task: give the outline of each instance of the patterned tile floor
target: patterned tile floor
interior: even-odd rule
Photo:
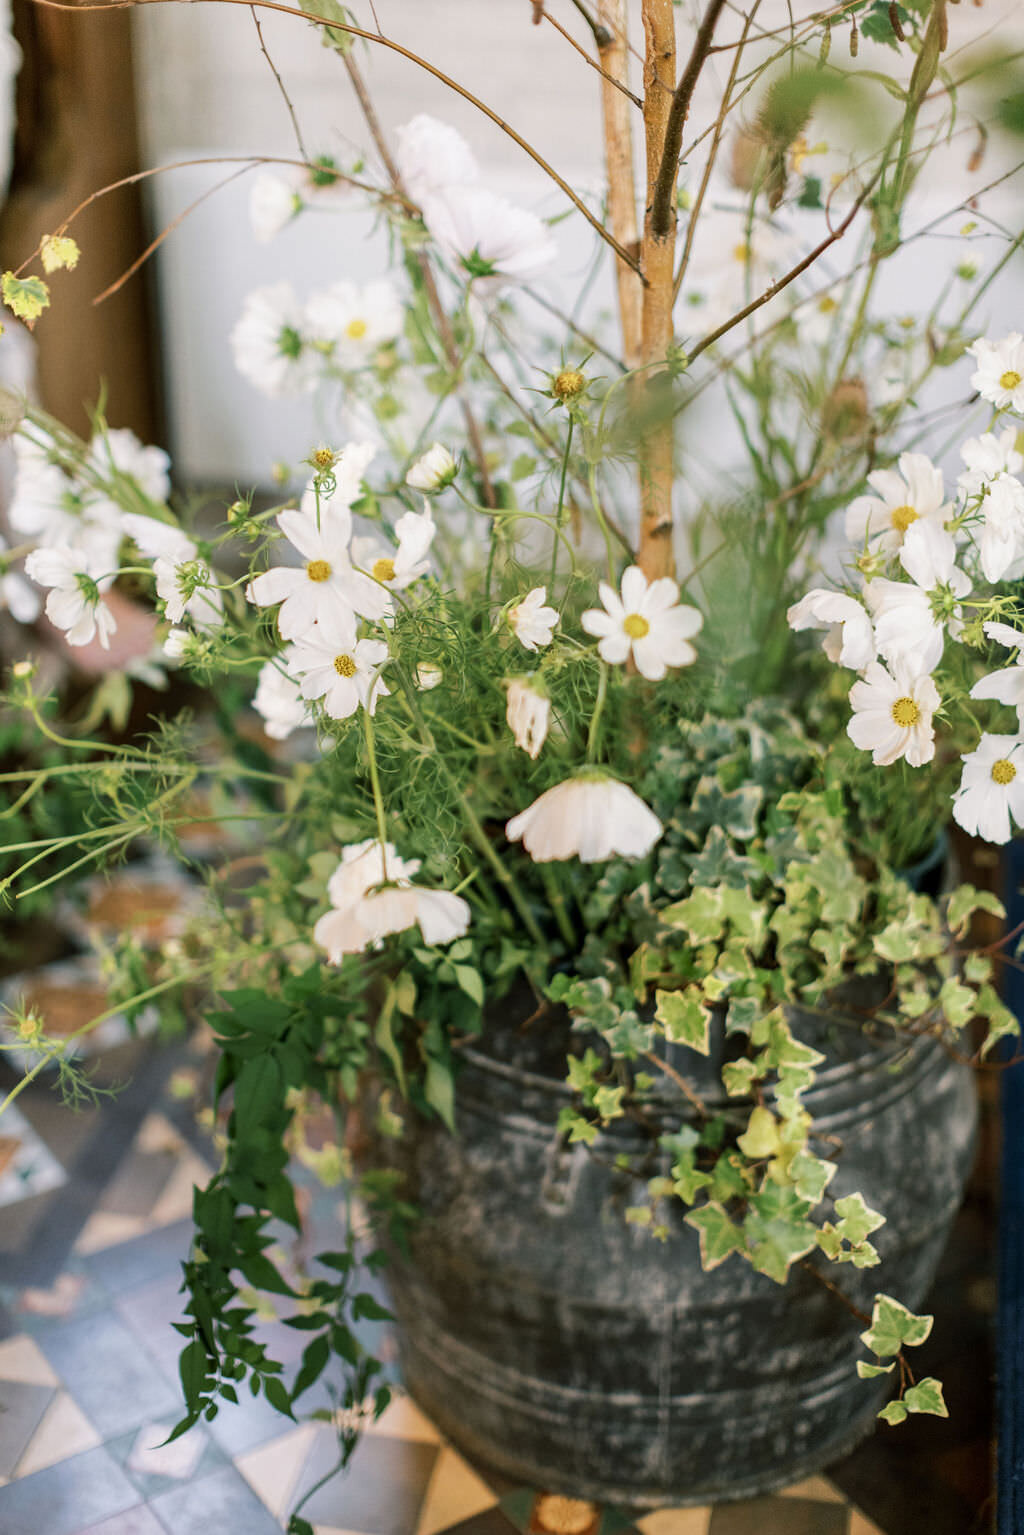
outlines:
[[[178,1266],[189,1241],[192,1184],[208,1175],[210,1151],[195,1123],[190,1088],[203,1067],[185,1051],[133,1044],[103,1057],[100,1079],[130,1083],[119,1095],[75,1117],[61,1108],[45,1085],[25,1092],[4,1131],[17,1145],[2,1145],[0,1175],[0,1535],[279,1535],[297,1501],[331,1467],[335,1436],[322,1421],[289,1425],[261,1401],[247,1400],[168,1446],[160,1444],[180,1412],[177,1372]],[[361,1443],[346,1476],[325,1482],[303,1509],[319,1535],[706,1535],[883,1535],[945,1524],[879,1523],[875,1461],[851,1458],[829,1478],[818,1476],[770,1497],[703,1508],[667,1509],[637,1517],[520,1487],[466,1462],[407,1398],[399,1396]],[[865,1491],[871,1519],[847,1495],[851,1487]],[[961,1520],[956,1535],[986,1527]],[[267,1333],[296,1337],[269,1320]],[[313,1391],[312,1409],[329,1402]],[[940,1488],[937,1503],[956,1495]],[[898,1482],[898,1463],[885,1469]]]

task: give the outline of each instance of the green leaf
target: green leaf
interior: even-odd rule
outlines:
[[[939,1001],[948,1022],[955,1028],[964,1028],[977,1011],[977,998],[974,989],[964,985],[955,977],[949,977],[944,981],[939,994]]]
[[[742,1059],[735,1062],[726,1064],[722,1069],[722,1079],[727,1093],[731,1096],[744,1096],[748,1094],[752,1085],[762,1074],[754,1061]]]
[[[391,1063],[402,1095],[406,1097],[406,1086],[404,1068],[400,1051],[394,1036],[393,1023],[397,1002],[397,992],[393,982],[389,987],[379,1014],[374,1036],[377,1044]]]
[[[793,1158],[788,1168],[798,1196],[814,1205],[822,1199],[825,1189],[837,1170],[836,1164],[820,1158],[803,1148]]]
[[[926,1340],[932,1329],[933,1317],[929,1315],[917,1316],[891,1297],[879,1292],[875,1299],[870,1329],[861,1334],[861,1339],[870,1350],[881,1357],[896,1356],[904,1346],[918,1346]]]
[[[993,892],[977,889],[968,883],[958,887],[949,897],[946,916],[948,924],[955,937],[960,938],[965,935],[973,914],[978,911],[986,911],[1003,920],[1007,914],[1002,902]]]
[[[696,1228],[699,1234],[701,1263],[705,1272],[714,1269],[734,1252],[743,1252],[745,1245],[742,1230],[734,1224],[722,1206],[714,1202],[709,1202],[700,1209],[689,1212],[684,1218],[687,1223]]]
[[[885,1216],[867,1206],[861,1194],[856,1192],[835,1201],[836,1212],[841,1218],[838,1224],[838,1234],[855,1246],[860,1244],[870,1234],[885,1224]]]
[[[461,990],[473,1000],[478,1006],[482,1007],[484,1000],[484,988],[482,979],[479,973],[475,968],[455,963],[454,968],[456,981]]]
[[[666,1038],[673,1043],[684,1044],[704,1055],[709,1054],[709,1026],[711,1011],[704,1002],[699,987],[692,985],[682,992],[655,990],[656,1004],[655,1018],[664,1026]]]
[[[908,1415],[908,1410],[902,1401],[897,1400],[889,1403],[878,1412],[877,1417],[894,1426],[905,1421]]]
[[[239,1254],[237,1266],[248,1282],[256,1288],[271,1293],[291,1296],[295,1293],[272,1263],[261,1253]]]
[[[662,921],[668,926],[681,928],[697,943],[719,938],[724,931],[725,921],[722,906],[722,887],[711,889],[698,887],[689,897],[666,908],[661,914]]]
[[[199,1339],[194,1339],[182,1352],[179,1359],[179,1374],[186,1403],[193,1412],[196,1408],[202,1395],[207,1378],[207,1355],[205,1347]]]
[[[280,1413],[290,1418],[294,1419],[290,1396],[283,1382],[275,1376],[265,1376],[263,1384],[264,1394],[268,1402]]]
[[[764,1106],[756,1106],[751,1112],[746,1132],[737,1139],[737,1145],[744,1156],[754,1161],[774,1156],[780,1151],[781,1143],[776,1117]]]
[[[767,1184],[760,1193],[752,1197],[744,1229],[753,1265],[778,1283],[785,1283],[792,1262],[810,1252],[818,1241],[818,1230],[807,1218],[807,1204],[791,1189]]]
[[[872,1364],[864,1361],[858,1361],[856,1367],[858,1375],[861,1379],[870,1379],[890,1374],[895,1368],[895,1360],[886,1365]]]
[[[944,1401],[941,1381],[927,1376],[905,1392],[903,1400],[908,1412],[928,1414],[944,1417],[949,1417],[948,1410]]]
[[[301,1366],[291,1391],[291,1399],[293,1403],[301,1395],[319,1378],[331,1357],[327,1335],[321,1334],[309,1343],[303,1353]]]
[[[266,1126],[282,1108],[283,1090],[278,1063],[272,1054],[265,1053],[244,1061],[235,1082],[234,1105],[237,1139],[248,1139],[252,1133]]]
[[[354,1320],[364,1320],[388,1322],[394,1320],[392,1313],[371,1295],[365,1292],[356,1295],[353,1299],[352,1306],[352,1315]]]
[[[450,1064],[431,1056],[427,1058],[424,1094],[427,1101],[435,1110],[450,1131],[455,1132],[454,1080]]]

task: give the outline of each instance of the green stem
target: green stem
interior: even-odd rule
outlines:
[[[381,848],[382,866],[385,880],[387,879],[386,860],[386,850],[387,842],[385,810],[376,757],[374,735],[372,720],[368,709],[363,708],[364,728],[371,785],[375,808],[379,840]]]
[[[599,731],[599,726],[606,701],[609,669],[604,661],[600,659],[599,664],[600,669],[598,693],[588,732],[586,758],[588,763],[595,760]]]
[[[590,463],[588,470],[588,486],[594,511],[605,542],[607,568],[609,583],[614,586],[616,582],[615,568],[611,535],[598,496],[596,481],[596,464]]]
[[[557,571],[557,561],[559,541],[561,534],[567,476],[574,428],[574,420],[570,414],[561,470],[561,474],[555,523],[555,537],[553,542],[549,583],[549,590],[553,598]]]

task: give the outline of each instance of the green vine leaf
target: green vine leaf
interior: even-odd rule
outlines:
[[[684,1218],[686,1222],[697,1229],[699,1235],[701,1264],[704,1271],[711,1271],[734,1252],[744,1252],[745,1242],[743,1232],[730,1218],[722,1206],[714,1202],[709,1202],[700,1209],[689,1212]]]
[[[930,1334],[934,1318],[929,1315],[917,1315],[891,1297],[879,1292],[875,1298],[870,1329],[861,1334],[861,1341],[879,1357],[896,1356],[904,1346],[917,1346],[924,1342]]]
[[[709,1027],[711,1015],[710,1008],[704,1003],[698,986],[690,986],[684,991],[655,991],[656,1005],[655,1017],[664,1027],[666,1038],[673,1043],[684,1044],[704,1055],[709,1053]]]
[[[940,1381],[930,1376],[922,1379],[904,1393],[903,1402],[909,1412],[934,1415],[947,1418],[949,1414],[943,1396],[942,1385]]]

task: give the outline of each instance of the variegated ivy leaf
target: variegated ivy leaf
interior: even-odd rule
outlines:
[[[590,1146],[595,1142],[599,1133],[598,1126],[586,1120],[575,1110],[567,1105],[560,1110],[558,1121],[558,1130],[561,1135],[567,1136],[570,1144],[582,1142]]]
[[[977,984],[987,981],[992,976],[993,962],[989,956],[978,953],[972,953],[967,956],[964,962],[963,969],[966,981]]]
[[[745,1248],[743,1232],[730,1218],[720,1204],[710,1202],[697,1210],[689,1212],[684,1218],[686,1222],[697,1229],[699,1235],[701,1263],[705,1272],[714,1269],[734,1252],[743,1252]]]
[[[835,1201],[835,1209],[840,1218],[837,1227],[840,1236],[855,1246],[864,1241],[867,1236],[885,1224],[885,1217],[868,1206],[860,1193],[856,1192]]]
[[[701,852],[689,860],[691,876],[694,884],[704,886],[724,886],[744,889],[760,873],[754,860],[735,851],[722,828],[714,824],[709,831]],[[674,888],[685,888],[685,884]],[[662,868],[659,864],[659,878]]]
[[[754,1161],[776,1156],[781,1145],[778,1123],[771,1111],[762,1106],[756,1106],[751,1113],[746,1131],[737,1140],[737,1145],[744,1156]]]
[[[931,1377],[925,1377],[904,1393],[903,1402],[909,1412],[929,1414],[945,1417],[949,1416],[943,1396],[941,1381]]]
[[[993,892],[975,889],[970,883],[959,886],[950,896],[947,907],[946,920],[955,938],[959,938],[965,935],[973,914],[978,911],[985,911],[999,918],[1005,918],[1006,912],[1003,903]]]
[[[875,1298],[870,1328],[860,1335],[863,1343],[877,1355],[884,1358],[897,1355],[904,1346],[918,1346],[926,1340],[932,1329],[933,1317],[929,1315],[916,1315],[892,1297],[879,1293]]]
[[[727,1034],[742,1033],[750,1033],[757,1019],[764,1011],[764,1004],[758,996],[730,997],[726,1014],[725,1026]],[[706,995],[708,991],[708,980],[703,983]]]
[[[756,1179],[753,1170],[734,1152],[727,1152],[718,1158],[713,1171],[710,1185],[711,1199],[724,1203],[735,1197],[746,1197],[754,1186]]]
[[[691,985],[684,991],[656,991],[656,1006],[655,1017],[664,1027],[666,1037],[669,1041],[686,1045],[704,1055],[709,1054],[709,1025],[711,1014],[710,1009],[705,1003],[697,986]]]
[[[791,1160],[788,1171],[798,1195],[803,1199],[814,1205],[820,1202],[826,1188],[837,1170],[836,1164],[818,1157],[804,1148],[799,1151]]]
[[[785,1283],[792,1263],[812,1250],[816,1244],[818,1230],[808,1219],[809,1205],[791,1188],[781,1188],[768,1183],[749,1202],[750,1207],[744,1226],[751,1261],[755,1268],[780,1284]]]
[[[734,1097],[747,1095],[753,1084],[762,1075],[756,1062],[746,1059],[742,1059],[728,1064],[723,1067],[721,1075],[727,1094]]]
[[[682,1155],[673,1168],[675,1179],[673,1190],[684,1203],[692,1205],[701,1190],[711,1187],[713,1180],[711,1175],[696,1168],[695,1161],[695,1153],[691,1151]]]
[[[725,918],[722,902],[722,890],[699,887],[687,898],[664,909],[660,917],[667,926],[683,929],[696,944],[719,938],[725,930]]]
[[[987,1019],[989,1026],[986,1038],[981,1048],[982,1056],[986,1055],[1000,1038],[1017,1036],[1020,1032],[1019,1021],[995,991],[991,984],[984,984],[978,993],[976,1001],[976,1010],[978,1015]]]
[[[748,783],[730,791],[725,790],[716,776],[707,776],[700,780],[688,811],[688,818],[692,824],[722,828],[726,834],[742,842],[748,842],[756,836],[758,829],[758,813],[764,798],[763,791],[758,785]]]
[[[977,1012],[977,996],[972,988],[964,985],[955,977],[949,977],[944,981],[939,994],[939,1001],[946,1019],[955,1028],[963,1028]]]
[[[878,1365],[858,1360],[856,1367],[858,1376],[862,1379],[873,1379],[891,1373],[895,1368],[895,1360],[885,1365]]]
[[[908,1415],[908,1411],[902,1400],[895,1400],[888,1403],[878,1412],[877,1417],[894,1426],[905,1421]]]
[[[947,945],[943,935],[935,931],[898,920],[891,923],[874,937],[873,944],[874,950],[880,957],[894,963],[939,956]]]

